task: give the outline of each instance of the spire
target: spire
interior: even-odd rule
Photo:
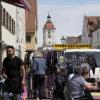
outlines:
[[[47,22],[51,22],[51,17],[49,13],[48,11]]]
[[[43,29],[50,30],[55,30],[55,26],[53,24],[51,20],[51,17],[49,13],[48,12],[47,20],[43,28]]]
[[[86,19],[86,14],[84,14],[84,18]]]

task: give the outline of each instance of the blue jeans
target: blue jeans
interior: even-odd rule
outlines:
[[[16,99],[14,99],[14,97],[13,93],[5,92],[3,92],[3,100],[22,100],[21,97],[21,95],[19,93],[16,97]]]

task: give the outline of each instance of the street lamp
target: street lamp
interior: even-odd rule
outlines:
[[[61,41],[62,44],[65,44],[66,42],[66,40],[64,36],[62,36]]]

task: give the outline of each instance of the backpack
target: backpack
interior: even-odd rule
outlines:
[[[70,89],[68,81],[66,79],[64,80],[63,81],[62,77],[58,78],[56,78],[55,81],[55,85],[57,81],[60,80],[61,82],[61,84],[57,84],[59,85],[57,86],[62,85],[60,89],[59,87],[59,90],[55,88],[53,94],[53,95],[55,98],[59,98],[60,96],[61,100],[72,100],[71,92]],[[63,89],[63,90],[62,91],[62,89]]]
[[[69,85],[69,83],[67,81],[66,84],[65,84],[63,92],[65,97],[65,100],[73,100],[72,96],[71,95],[71,91]]]

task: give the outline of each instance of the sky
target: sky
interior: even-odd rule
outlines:
[[[37,31],[38,39],[38,46],[42,46],[43,42],[43,30],[42,30],[45,23],[46,22],[48,13],[52,16],[51,17],[52,22],[56,28],[55,35],[55,43],[59,43],[62,41],[60,40],[62,36],[66,36],[64,37],[71,36],[80,36],[78,35],[82,34],[82,30],[83,22],[84,15],[89,16],[100,16],[100,0],[38,0],[38,33]]]

